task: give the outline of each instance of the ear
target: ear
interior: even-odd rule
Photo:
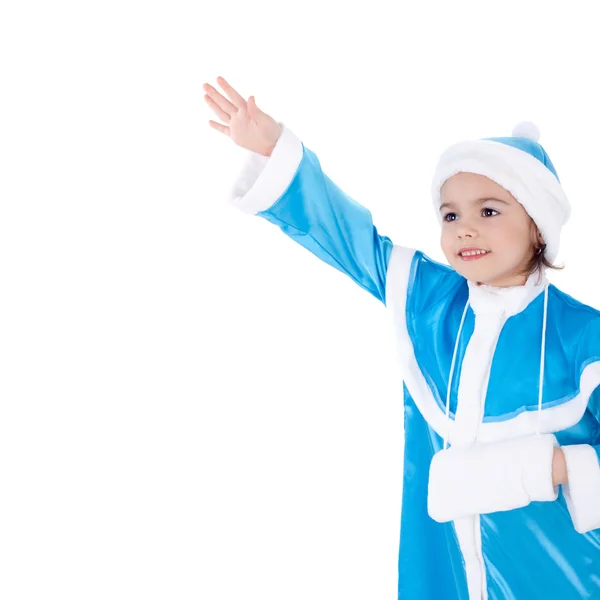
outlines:
[[[545,244],[545,242],[542,234],[537,226],[533,220],[532,218],[531,220],[532,232],[534,239],[534,245],[541,244]]]

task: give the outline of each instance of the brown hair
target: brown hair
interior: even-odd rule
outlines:
[[[545,254],[545,252],[547,245],[540,240],[542,237],[533,219],[531,219],[532,231],[537,234],[537,242],[532,244],[532,256],[524,268],[521,274],[528,276],[535,272],[535,271],[539,269],[540,277],[544,267],[556,270],[560,270],[564,269],[564,265],[555,265],[549,262]]]

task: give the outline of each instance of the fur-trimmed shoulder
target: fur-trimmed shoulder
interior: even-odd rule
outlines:
[[[558,288],[554,285],[550,283],[549,289],[555,296],[556,298],[561,300],[565,305],[570,307],[573,310],[587,312],[591,318],[596,317],[600,318],[600,309],[595,308],[580,301]]]
[[[408,286],[409,290],[408,298],[410,298],[409,309],[417,314],[425,310],[433,310],[437,305],[447,303],[449,298],[460,293],[465,302],[468,296],[468,289],[467,280],[450,267],[432,259],[420,251],[416,251],[412,263]]]
[[[563,341],[570,340],[577,349],[575,359],[579,365],[584,365],[600,360],[600,310],[584,303],[574,298],[554,285],[549,285],[549,310],[560,326],[560,334]]]

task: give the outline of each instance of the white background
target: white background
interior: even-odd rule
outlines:
[[[245,216],[224,202],[247,152],[207,125],[215,116],[204,102],[202,84],[222,75],[246,98],[254,94],[260,107],[292,129],[318,156],[326,173],[348,194],[370,209],[380,233],[444,262],[428,189],[437,157],[450,144],[463,139],[509,135],[517,121],[534,120],[574,208],[558,260],[568,269],[548,275],[559,287],[584,302],[600,307],[597,281],[599,92],[596,78],[600,43],[590,2],[573,2],[559,10],[544,2],[368,2],[242,2],[31,2],[3,1],[0,26],[0,599],[31,599],[382,600],[396,598],[401,480],[402,387],[389,317],[380,302],[260,218]]]

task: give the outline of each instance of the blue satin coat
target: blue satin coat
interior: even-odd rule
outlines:
[[[508,600],[600,598],[600,528],[577,532],[562,489],[554,502],[533,502],[526,507],[477,516],[476,546],[483,559],[484,590],[469,597],[466,572],[468,560],[460,545],[453,522],[439,523],[430,518],[427,510],[428,476],[432,456],[443,447],[440,426],[443,422],[450,364],[463,309],[469,296],[468,282],[451,268],[433,261],[421,252],[395,246],[389,238],[378,233],[369,211],[347,195],[324,173],[316,155],[306,147],[287,129],[270,159],[253,156],[233,191],[232,203],[277,225],[282,232],[336,269],[344,273],[390,309],[390,277],[396,278],[394,297],[401,297],[401,319],[405,321],[406,337],[402,341],[425,384],[404,389],[404,462],[398,586],[398,598],[405,600],[469,600],[485,598]],[[580,464],[580,481],[600,482],[600,328],[600,313],[549,285],[543,411],[545,431],[553,432],[561,446],[588,445],[596,451],[596,461]],[[478,434],[483,439],[503,439],[532,432],[538,407],[539,353],[543,294],[533,299],[523,310],[506,321],[499,336],[491,364],[482,420]],[[450,420],[454,418],[460,380],[470,374],[462,372],[462,361],[475,325],[473,310],[468,310],[461,336],[450,398]],[[589,523],[600,522],[600,497],[595,498],[593,489],[583,490],[582,512]],[[391,271],[396,253],[402,277]]]

